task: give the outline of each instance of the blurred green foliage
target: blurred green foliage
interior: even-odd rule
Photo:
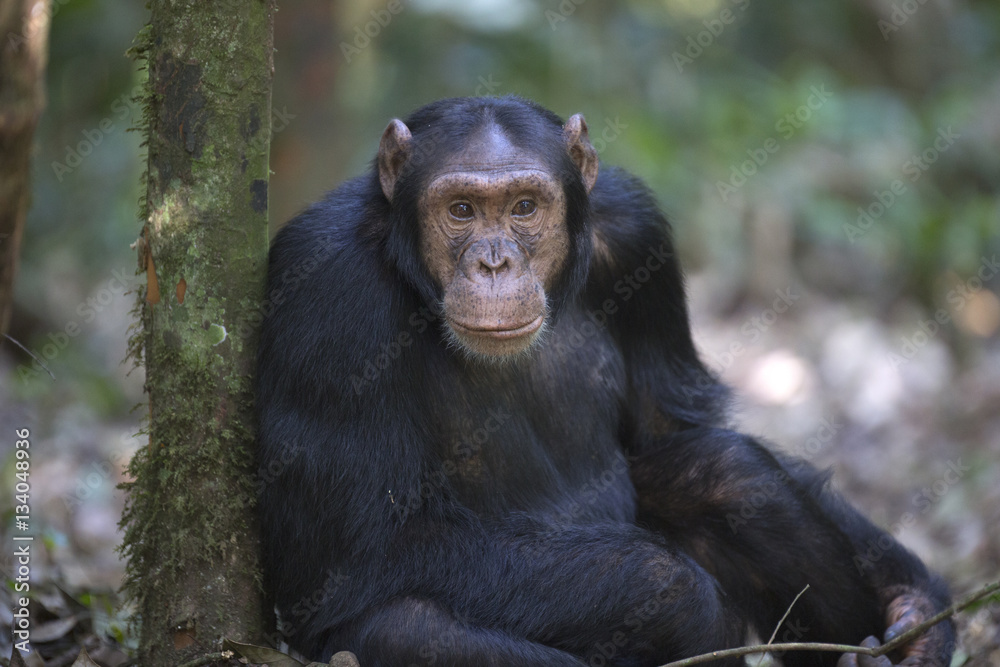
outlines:
[[[386,122],[440,96],[517,94],[534,99],[563,116],[584,111],[603,161],[624,165],[647,181],[675,220],[685,265],[718,273],[736,292],[753,290],[756,267],[773,259],[755,251],[772,234],[790,241],[775,246],[797,277],[813,287],[889,304],[904,298],[931,306],[941,299],[942,276],[968,277],[1000,244],[1000,5],[990,0],[859,0],[837,3],[809,0],[779,5],[738,0],[411,0],[366,0],[350,3],[305,0],[281,3],[277,18],[271,199],[273,229],[340,181],[366,169]],[[87,301],[118,284],[115,271],[133,273],[142,154],[138,134],[125,131],[139,119],[131,96],[142,76],[124,54],[146,17],[141,5],[117,0],[55,0],[48,81],[49,104],[40,126],[34,163],[34,200],[25,237],[15,333],[36,351],[73,320],[84,332],[49,362],[56,373],[77,378],[77,389],[103,413],[129,403],[102,378],[120,373],[130,297],[121,291],[89,322]],[[943,131],[958,136],[923,169],[911,171],[913,158],[931,149]],[[20,391],[60,401],[44,374],[35,374]],[[857,236],[860,211],[872,211],[873,222]]]

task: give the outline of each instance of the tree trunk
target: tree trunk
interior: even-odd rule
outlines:
[[[256,333],[264,291],[268,244],[267,199],[274,0],[227,3],[190,0],[150,0],[151,22],[140,34],[135,51],[148,69],[144,119],[148,151],[142,234],[136,244],[147,283],[137,306],[141,326],[129,345],[137,362],[145,365],[149,399],[148,444],[130,463],[123,552],[128,558],[125,592],[136,602],[142,626],[138,662],[145,667],[172,666],[219,649],[223,637],[245,642],[259,639],[262,629],[263,609],[258,558],[258,532],[254,516],[252,379],[255,365]]]
[[[0,5],[0,114],[0,335],[8,330],[13,301],[13,290],[25,217],[30,203],[29,165],[33,135],[45,102],[44,81],[50,13],[50,0],[4,0]]]

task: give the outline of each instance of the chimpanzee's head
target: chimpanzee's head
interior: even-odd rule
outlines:
[[[589,226],[589,192],[597,179],[598,161],[582,115],[573,115],[565,124],[552,113],[519,98],[458,98],[438,102],[417,111],[405,121],[392,120],[381,138],[376,165],[380,186],[391,207],[389,250],[401,272],[442,315],[450,339],[475,357],[497,360],[528,350],[564,301],[572,297],[585,281],[591,248]]]

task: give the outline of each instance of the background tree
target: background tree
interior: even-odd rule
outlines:
[[[252,383],[255,353],[254,316],[260,313],[266,269],[268,164],[274,0],[233,4],[153,1],[151,21],[141,33],[136,51],[149,70],[143,114],[148,151],[142,234],[136,244],[146,284],[140,292],[141,327],[132,340],[132,352],[145,366],[149,401],[148,444],[131,462],[123,549],[128,558],[125,590],[138,606],[141,629],[138,662],[145,666],[173,665],[219,648],[219,639],[255,640],[263,626],[254,520]]]
[[[19,251],[24,223],[30,199],[29,164],[35,128],[45,103],[44,80],[50,12],[48,0],[11,0],[0,3],[0,36],[4,37],[0,49],[0,334],[7,332],[13,301],[13,285],[18,263]]]

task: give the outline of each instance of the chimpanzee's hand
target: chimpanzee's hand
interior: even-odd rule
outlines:
[[[837,667],[889,667],[893,665],[904,667],[948,667],[955,647],[955,635],[953,622],[949,619],[935,625],[890,655],[898,661],[891,660],[888,656],[874,657],[850,653],[844,654],[838,662]],[[888,625],[883,640],[888,642],[942,610],[927,594],[912,588],[908,588],[891,599],[886,612]],[[875,648],[881,644],[876,637],[869,637],[860,644],[867,648]]]

